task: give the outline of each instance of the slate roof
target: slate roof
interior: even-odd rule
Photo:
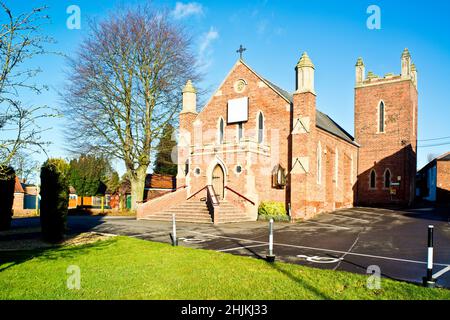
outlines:
[[[437,160],[442,161],[450,161],[450,152],[446,152],[448,153],[442,155],[437,158]]]
[[[340,126],[330,117],[326,114],[316,109],[316,126],[323,130],[340,138],[346,141],[355,145],[359,145],[355,141],[353,136],[352,136]],[[265,81],[277,92],[287,100],[293,103],[293,95],[279,87],[273,83],[266,79],[262,78]]]

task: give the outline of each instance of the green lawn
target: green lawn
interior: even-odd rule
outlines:
[[[370,290],[366,288],[367,277],[349,273],[322,270],[283,263],[269,264],[261,260],[210,251],[178,247],[123,237],[118,237],[111,240],[103,241],[81,247],[70,247],[46,250],[44,251],[0,253],[0,299],[450,299],[450,290],[438,289],[428,289],[415,285],[383,279],[380,290]],[[66,288],[67,270],[68,265],[78,265],[81,270],[81,290],[70,290]]]

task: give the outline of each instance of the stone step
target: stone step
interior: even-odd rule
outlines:
[[[186,208],[175,207],[164,210],[163,212],[167,211],[182,212],[204,212],[209,213],[209,212],[208,208],[197,208],[199,209],[193,208]]]
[[[172,217],[175,213],[175,216],[176,218],[181,217],[210,217],[212,216],[208,213],[199,212],[195,213],[196,212],[188,213],[184,213],[168,211],[164,211],[156,214],[149,214],[152,216],[165,216]]]
[[[179,222],[192,222],[207,223],[211,223],[212,221],[211,217],[183,217],[181,218],[177,218],[176,221]],[[172,221],[172,217],[171,216],[161,215],[149,215],[144,218],[145,220],[164,221]]]

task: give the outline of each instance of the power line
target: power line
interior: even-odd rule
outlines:
[[[448,145],[450,145],[450,142],[446,142],[448,143],[433,144],[429,145],[419,145],[418,148],[434,147]]]
[[[431,141],[442,140],[446,139],[450,139],[450,135],[449,137],[445,137],[437,138],[429,139],[417,140],[422,142]]]

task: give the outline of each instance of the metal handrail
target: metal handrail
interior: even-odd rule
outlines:
[[[207,187],[208,195],[209,199],[210,197],[210,201],[211,201],[213,206],[217,206],[221,204],[220,203],[218,199],[213,186],[212,185],[208,185]]]
[[[187,200],[189,200],[204,190],[207,189],[207,186],[204,187],[196,192],[186,199]]]
[[[225,186],[225,189],[227,189],[234,193],[245,200],[249,202],[253,205],[255,205],[255,202],[254,202],[238,192],[227,186]]]

